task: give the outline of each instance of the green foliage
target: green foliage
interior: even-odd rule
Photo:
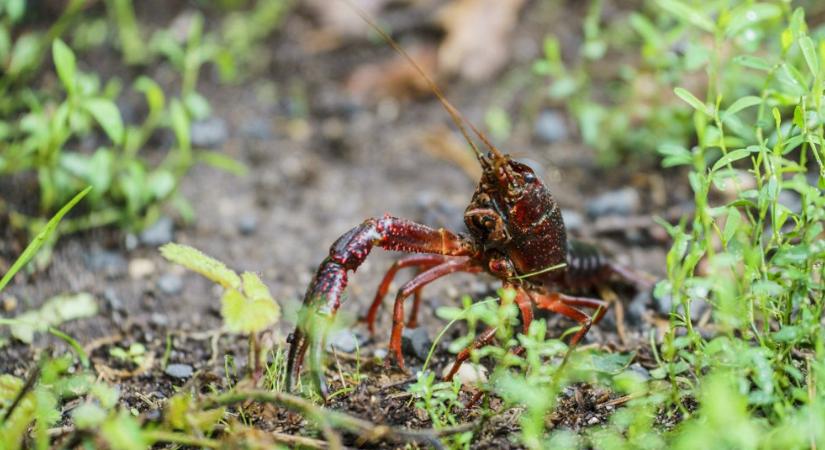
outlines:
[[[269,290],[256,274],[249,272],[244,272],[240,277],[222,263],[191,247],[179,244],[170,243],[161,247],[161,252],[164,257],[173,262],[181,265],[204,276],[217,284],[221,285],[225,290],[221,300],[222,305],[221,312],[227,329],[232,332],[254,335],[277,323],[280,317],[280,308],[278,304],[272,297]]]

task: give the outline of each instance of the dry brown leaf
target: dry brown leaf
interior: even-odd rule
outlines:
[[[365,36],[370,27],[349,4],[343,1],[333,0],[305,0],[305,4],[319,22],[320,28],[313,31],[304,43],[308,50],[315,52],[327,51],[338,47],[347,38],[358,36]],[[379,13],[390,0],[348,0],[371,17],[377,17]]]
[[[524,0],[456,0],[440,12],[439,20],[446,32],[446,38],[439,51],[438,60],[440,69],[449,74],[457,74],[463,78],[473,81],[483,81],[493,76],[507,63],[509,56],[508,40],[517,22],[520,9],[524,4]]]
[[[398,54],[392,58],[381,62],[362,65],[355,69],[346,82],[346,89],[354,96],[360,99],[374,101],[388,97],[404,100],[433,94],[424,80],[411,64]],[[410,47],[406,49],[410,55],[427,74],[435,74],[437,61],[436,50],[434,46],[419,46]]]

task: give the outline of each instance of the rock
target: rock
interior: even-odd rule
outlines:
[[[709,305],[705,299],[701,297],[693,297],[690,303],[690,309],[691,319],[695,321],[699,319],[701,315],[705,313],[709,307]],[[673,302],[672,297],[669,293],[655,299],[654,304],[658,313],[663,316],[669,316],[673,308]],[[681,313],[682,309],[682,305],[675,305],[676,307],[675,311]]]
[[[641,202],[640,196],[634,188],[628,187],[604,193],[592,199],[587,203],[586,208],[587,214],[592,218],[614,215],[624,216],[628,216],[633,214],[639,210]]]
[[[565,141],[568,137],[568,130],[564,115],[560,112],[556,110],[544,110],[539,114],[534,126],[534,135],[543,142],[550,144],[560,141]]]
[[[240,130],[241,135],[248,138],[260,140],[269,140],[273,137],[270,123],[266,120],[261,118],[257,118],[245,122],[241,125]]]
[[[157,281],[157,288],[165,294],[170,295],[176,295],[180,293],[183,289],[183,283],[182,279],[178,276],[173,274],[163,274]]]
[[[212,117],[207,119],[192,123],[191,128],[191,141],[192,145],[197,147],[214,148],[221,146],[225,142],[229,135],[226,123],[223,119],[216,117]]]
[[[584,219],[582,215],[576,211],[567,209],[562,209],[562,215],[566,230],[568,231],[577,231],[581,229],[584,223]]]
[[[160,328],[166,327],[169,323],[168,317],[164,314],[157,312],[150,314],[149,323]]]
[[[409,356],[413,356],[422,361],[426,360],[427,356],[432,345],[432,342],[428,335],[426,330],[422,327],[415,328],[404,328],[402,335],[402,351]]]
[[[328,347],[344,353],[355,353],[357,349],[363,345],[366,341],[364,336],[352,331],[351,329],[341,329],[331,334],[328,340]]]
[[[600,421],[599,417],[595,416],[592,416],[587,422],[588,425],[594,425],[599,423]]]
[[[174,223],[172,219],[167,216],[161,216],[156,222],[142,231],[139,236],[139,239],[142,244],[147,246],[156,247],[171,242],[174,238]]]
[[[120,252],[104,250],[94,245],[88,254],[84,257],[86,267],[93,272],[103,274],[105,277],[112,278],[125,274],[128,270],[128,263],[126,259]]]
[[[642,366],[638,362],[630,365],[629,368],[630,371],[638,375],[645,381],[650,380],[651,376],[648,370]]]
[[[185,379],[191,377],[194,371],[192,366],[187,364],[169,364],[164,371],[164,373],[171,377],[179,379]]]
[[[256,216],[252,214],[244,214],[238,219],[237,226],[238,230],[242,235],[247,236],[251,236],[257,231],[258,221]]]
[[[122,300],[115,290],[112,288],[107,288],[104,292],[103,297],[113,311],[126,311]]]
[[[488,380],[486,367],[479,364],[475,364],[470,362],[464,362],[455,374],[454,379],[458,380],[463,385],[474,385],[485,382]],[[442,373],[442,379],[448,374],[453,364],[450,365],[446,366]]]
[[[387,349],[379,348],[373,352],[373,356],[376,358],[381,359],[385,359],[388,353]]]
[[[641,291],[636,294],[625,310],[625,317],[629,325],[633,326],[637,326],[642,323],[646,312],[651,304],[651,294],[649,290]]]
[[[9,296],[4,298],[2,302],[3,311],[7,313],[12,312],[16,309],[18,305],[18,301],[16,297]]]
[[[155,264],[151,260],[143,258],[135,258],[129,262],[128,269],[129,274],[132,279],[141,279],[145,278],[149,276],[155,272]]]

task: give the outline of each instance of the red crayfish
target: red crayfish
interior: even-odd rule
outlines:
[[[416,69],[442,104],[474,152],[483,170],[482,176],[464,215],[468,234],[433,228],[405,219],[389,216],[369,219],[343,234],[332,246],[307,289],[296,329],[290,336],[290,347],[287,363],[287,385],[290,390],[300,374],[305,352],[309,349],[309,363],[313,380],[323,397],[327,394],[322,361],[325,345],[325,333],[313,327],[319,317],[331,318],[339,309],[348,280],[348,272],[357,270],[374,247],[417,254],[400,259],[389,267],[365,319],[372,333],[377,312],[397,270],[413,266],[423,270],[398,290],[393,309],[393,322],[388,354],[403,370],[404,364],[401,347],[405,302],[411,295],[415,295],[407,327],[416,327],[421,288],[434,281],[454,272],[487,273],[501,280],[504,286],[516,290],[515,302],[520,311],[522,328],[527,331],[533,318],[533,306],[569,317],[581,325],[569,342],[571,350],[606,313],[607,303],[600,299],[566,295],[560,291],[597,286],[615,275],[639,285],[639,277],[632,272],[607,260],[594,246],[568,239],[560,209],[548,189],[531,168],[501,152],[447,100],[439,88],[398,44],[361,12],[362,17],[397,51]],[[491,328],[480,334],[471,348],[478,348],[491,342],[497,329]],[[450,379],[470,354],[469,348],[460,353],[446,378]],[[481,152],[466,128],[470,128],[487,149]],[[595,310],[592,317],[583,312],[582,308]]]

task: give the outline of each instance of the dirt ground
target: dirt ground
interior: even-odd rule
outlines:
[[[213,106],[213,117],[225,123],[227,134],[217,148],[249,166],[249,173],[242,178],[200,165],[183,182],[182,191],[196,211],[195,223],[183,224],[172,207],[166,211],[174,221],[174,240],[197,247],[237,270],[258,271],[287,313],[272,337],[275,343],[284,343],[303,292],[332,241],[366,218],[388,213],[433,225],[462,230],[462,214],[477,182],[458,165],[425,149],[424,138],[449,124],[448,117],[432,98],[357,103],[344,84],[349,74],[359,66],[394,57],[389,47],[355,39],[333,51],[311,53],[303,43],[314,22],[300,7],[269,40],[273,60],[265,72],[237,86],[219,85],[208,68],[199,87]],[[58,293],[90,292],[100,305],[100,316],[65,324],[62,329],[92,349],[93,362],[107,370],[132,369],[110,358],[108,348],[141,342],[155,359],[145,372],[132,376],[110,375],[120,385],[124,403],[144,414],[156,414],[165,399],[188,380],[168,376],[159,365],[171,335],[169,362],[191,365],[197,377],[224,376],[224,354],[234,354],[239,366],[245,366],[245,341],[226,335],[213,347],[210,338],[220,326],[219,295],[207,281],[163,261],[154,245],[109,228],[62,238],[47,271],[17,278],[2,297],[17,301],[13,314],[35,308]],[[487,107],[502,98],[514,124],[513,134],[499,146],[544,168],[542,177],[565,212],[570,234],[597,242],[623,264],[662,277],[667,242],[649,219],[653,215],[663,215],[687,197],[684,181],[655,167],[630,164],[607,169],[597,166],[593,152],[579,144],[574,124],[567,119],[566,137],[552,144],[535,137],[535,92],[545,82],[536,78],[508,85],[496,81],[529,77],[529,63],[541,50],[536,44],[547,30],[570,30],[567,46],[582,38],[576,25],[582,12],[570,1],[565,12],[550,11],[533,1],[528,6],[512,45],[522,45],[504,73],[487,84],[448,79],[444,91],[473,122],[481,125]],[[404,384],[383,390],[383,386],[408,377],[375,364],[364,367],[371,380],[333,402],[331,406],[380,423],[428,427],[427,417],[405,407]],[[624,343],[620,340],[614,311],[588,335],[588,342],[617,350],[638,350],[647,331],[663,318],[653,301],[622,290]],[[493,278],[455,275],[426,288],[421,320],[431,338],[446,324],[433,313],[438,305],[456,305],[464,293],[479,298],[499,286]],[[354,321],[363,314],[384,271],[398,255],[376,250],[351,279],[349,298],[341,310],[359,336],[366,336],[366,327]],[[610,411],[598,406],[615,395],[582,385],[568,392],[557,413],[558,425],[576,428],[603,422]],[[9,339],[0,349],[0,372],[24,376],[38,352],[63,345],[43,335],[31,347]],[[590,216],[586,207],[601,195],[630,188],[639,198],[628,215]],[[511,447],[510,433],[517,429],[517,411],[503,415],[481,435],[478,448]],[[367,355],[387,347],[390,319],[385,306],[379,318],[377,337],[364,343]],[[267,429],[301,433],[305,424],[293,416],[275,414],[264,421]],[[413,24],[400,37],[404,43],[439,39],[429,24]],[[436,371],[448,363],[450,356],[444,345],[438,349]],[[11,199],[24,197],[26,191],[6,185],[4,195]],[[571,324],[552,318],[553,330],[562,330]],[[161,81],[168,67],[149,68]],[[14,249],[10,245],[0,257],[10,262]],[[409,357],[413,372],[421,362]],[[635,320],[627,318],[632,305]],[[640,367],[650,364],[639,356]]]

